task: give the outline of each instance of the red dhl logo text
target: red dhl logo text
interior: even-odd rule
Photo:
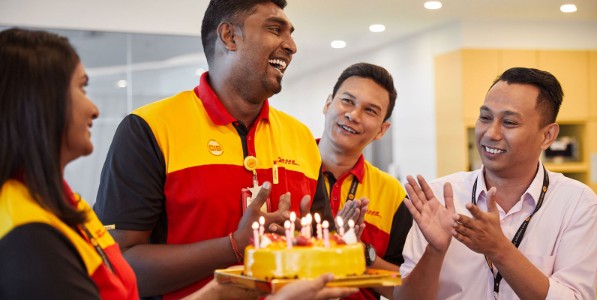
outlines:
[[[368,215],[369,215],[381,218],[380,212],[378,211],[369,210],[365,213]]]
[[[291,165],[300,166],[300,164],[295,160],[287,159],[280,157],[278,157],[275,161],[275,163],[283,164],[287,165]]]

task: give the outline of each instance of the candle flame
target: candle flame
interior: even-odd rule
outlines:
[[[321,218],[319,214],[317,213],[315,213],[314,216],[316,222],[319,223],[321,222]]]
[[[326,220],[325,219],[322,223],[322,227],[325,229],[327,229],[329,226],[329,222]]]

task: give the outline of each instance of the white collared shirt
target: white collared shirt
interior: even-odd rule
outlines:
[[[547,299],[595,299],[597,286],[597,197],[591,189],[582,183],[568,178],[559,173],[548,172],[550,182],[543,205],[531,220],[519,248],[528,260],[549,278],[549,289]],[[493,299],[493,286],[494,278],[482,254],[476,253],[457,240],[453,238],[443,263],[439,283],[438,299]],[[473,184],[478,177],[476,196],[477,204],[482,211],[487,211],[486,187],[482,169],[471,172],[460,172],[434,180],[430,184],[437,198],[443,203],[443,184],[450,181],[454,192],[454,201],[456,213],[471,216],[465,205],[471,202]],[[529,187],[518,202],[506,213],[498,206],[502,228],[505,235],[511,240],[525,218],[531,214],[535,208],[543,185],[543,167],[541,163],[537,173]],[[402,276],[408,276],[428,245],[417,225],[414,222],[405,244],[403,255],[405,260],[400,269]],[[500,286],[499,299],[519,299],[511,288],[506,280],[502,279]]]

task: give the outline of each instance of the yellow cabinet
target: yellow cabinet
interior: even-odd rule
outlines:
[[[462,72],[461,76],[462,80],[462,90],[463,112],[466,124],[470,125],[475,123],[479,113],[479,109],[483,102],[486,94],[491,84],[498,74],[499,70],[499,50],[462,50],[461,53]]]
[[[587,121],[589,114],[589,51],[551,51],[543,50],[538,52],[539,68],[553,74],[560,82],[564,91],[564,99],[558,117],[558,121],[568,122],[569,121]]]
[[[539,68],[538,61],[538,51],[534,50],[500,50],[500,70],[496,76],[502,73],[506,70],[513,67]]]
[[[591,121],[587,123],[587,147],[586,147],[588,154],[587,158],[589,166],[588,178],[586,183],[595,191],[597,191],[597,129],[597,121]]]
[[[597,51],[591,51],[589,54],[589,109],[590,113],[589,118],[593,121],[597,121]],[[597,134],[597,132],[594,133]]]

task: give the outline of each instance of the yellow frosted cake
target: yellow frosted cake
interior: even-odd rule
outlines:
[[[323,240],[311,238],[307,240],[295,241],[293,246],[289,249],[284,237],[273,235],[269,235],[271,242],[258,250],[253,246],[245,247],[244,258],[244,275],[262,279],[292,279],[296,278],[305,279],[313,278],[326,273],[332,273],[337,278],[343,278],[353,275],[362,275],[366,268],[365,264],[364,249],[361,243],[357,243],[348,245],[338,239],[329,239],[329,247],[325,247]]]

